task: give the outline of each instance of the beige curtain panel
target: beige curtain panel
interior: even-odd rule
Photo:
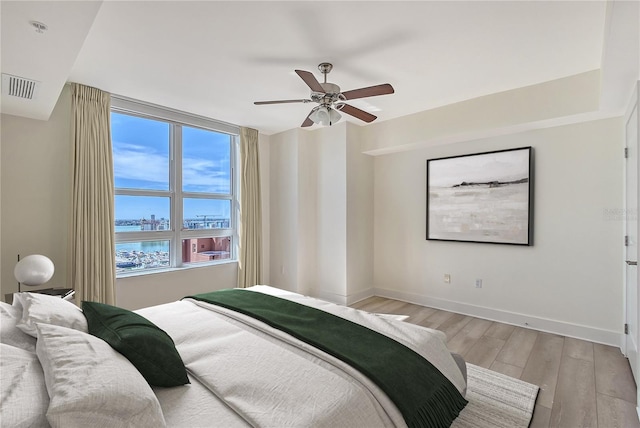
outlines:
[[[258,145],[258,131],[250,128],[240,128],[240,156],[241,160],[240,201],[239,253],[238,286],[242,288],[256,285],[261,283],[262,243],[261,225],[262,221],[259,160]]]
[[[110,124],[110,94],[94,88],[72,83],[72,174],[71,221],[69,247],[69,258],[70,286],[76,290],[76,303],[85,300],[111,304],[115,304],[114,184]]]

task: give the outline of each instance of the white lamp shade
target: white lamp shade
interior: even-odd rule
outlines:
[[[309,116],[309,117],[314,123],[319,124],[325,126],[330,126],[340,120],[341,116],[336,110],[325,106],[321,106],[315,108]]]
[[[53,262],[47,257],[43,255],[29,255],[20,260],[16,265],[14,269],[14,275],[17,281],[23,284],[31,286],[40,285],[45,283],[50,280],[54,273],[55,268]]]

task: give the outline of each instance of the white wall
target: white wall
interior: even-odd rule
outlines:
[[[361,153],[358,127],[344,122],[335,126],[315,129],[311,131],[294,130],[270,136],[271,154],[271,285],[315,296],[338,303],[345,304],[370,295],[372,291],[373,233],[373,157]]]
[[[347,202],[347,170],[346,147],[346,123],[342,123],[335,126],[314,130],[312,134],[315,138],[314,143],[318,146],[317,168],[318,172],[317,189],[317,221],[316,225],[317,241],[317,286],[315,292],[317,296],[336,302],[343,302],[347,293],[347,260],[346,256],[347,228],[346,206]]]
[[[298,225],[295,232],[296,246],[295,260],[296,268],[293,289],[300,293],[307,295],[312,294],[317,285],[317,277],[318,267],[315,262],[318,252],[317,244],[318,240],[317,225],[319,219],[317,194],[318,172],[318,147],[313,141],[313,134],[300,130],[296,131],[297,140],[293,144],[297,145],[297,189],[298,193],[296,199],[297,205],[293,208],[296,219],[292,224]],[[279,237],[274,237],[273,242],[277,241]]]
[[[292,291],[298,291],[297,277],[298,216],[298,135],[300,131],[296,129],[270,137],[270,161],[269,165],[270,173],[270,234],[271,238],[269,242],[270,262],[270,284]]]
[[[441,144],[469,140],[471,135],[485,134],[490,135],[512,133],[516,130],[536,128],[536,123],[555,122],[598,110],[600,94],[600,70],[594,70],[589,72],[467,100],[383,122],[377,122],[361,128],[362,136],[362,151],[372,154],[382,154],[403,149],[414,149],[426,145]]]
[[[42,121],[3,114],[1,118],[1,169],[2,229],[0,269],[0,292],[4,301],[4,294],[16,292],[18,285],[12,273],[17,260],[17,255],[43,254],[51,258],[55,266],[55,274],[49,283],[31,289],[47,288],[52,286],[63,287],[67,285],[67,242],[71,179],[70,170],[70,89],[65,87],[49,121]]]
[[[534,131],[444,146],[439,146],[375,157],[374,277],[376,293],[442,308],[529,326],[618,345],[623,319],[620,259],[622,231],[620,222],[608,220],[603,211],[621,207],[622,119],[616,118]],[[426,159],[524,146],[534,147],[535,180],[534,245],[529,247],[432,241],[425,240],[426,190]],[[477,277],[483,279],[483,287],[476,290],[474,282]],[[451,274],[451,284],[444,284],[444,273]],[[399,134],[398,140],[409,140],[412,136]]]
[[[349,123],[347,127],[346,149],[347,155],[347,195],[346,216],[347,222],[346,235],[347,293],[347,302],[351,303],[369,296],[373,286],[373,264],[374,236],[373,232],[374,208],[373,178],[374,174],[374,157],[361,153],[362,144],[360,127]]]
[[[236,287],[237,281],[237,263],[233,262],[211,266],[183,269],[178,269],[166,272],[151,273],[116,279],[116,305],[131,310],[178,300],[185,296],[217,290]]]
[[[377,294],[512,323],[613,344],[618,344],[622,316],[619,261],[621,232],[620,224],[605,219],[604,209],[621,207],[621,122],[620,118],[527,132],[451,145],[443,145],[374,157],[362,154],[361,147],[367,144],[368,129],[349,124],[309,131],[293,130],[271,137],[271,284],[342,303]],[[533,146],[537,173],[535,191],[536,202],[534,247],[436,242],[425,241],[425,166],[427,158],[529,145]],[[418,138],[416,128],[402,131],[393,120],[376,125],[384,132],[385,125],[394,130],[397,143]],[[485,286],[478,291],[474,286],[475,278],[482,278]],[[443,273],[452,274],[452,284],[444,286]]]

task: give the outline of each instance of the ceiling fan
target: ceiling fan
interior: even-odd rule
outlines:
[[[253,103],[256,105],[294,103],[304,103],[315,102],[320,104],[313,108],[301,126],[308,127],[315,123],[329,126],[335,123],[341,118],[340,111],[369,123],[375,120],[376,116],[346,103],[343,101],[362,98],[395,93],[393,88],[389,83],[342,92],[338,85],[327,82],[327,74],[332,70],[333,65],[329,63],[322,63],[317,67],[324,76],[324,82],[320,83],[311,72],[300,70],[294,70],[311,89],[310,99],[277,100],[273,101],[258,101]]]

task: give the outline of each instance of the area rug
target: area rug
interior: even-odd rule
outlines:
[[[513,428],[520,427],[527,428],[530,424],[539,387],[535,385],[489,370],[467,363],[467,371],[468,377],[466,398],[469,402],[451,426],[455,428]]]

